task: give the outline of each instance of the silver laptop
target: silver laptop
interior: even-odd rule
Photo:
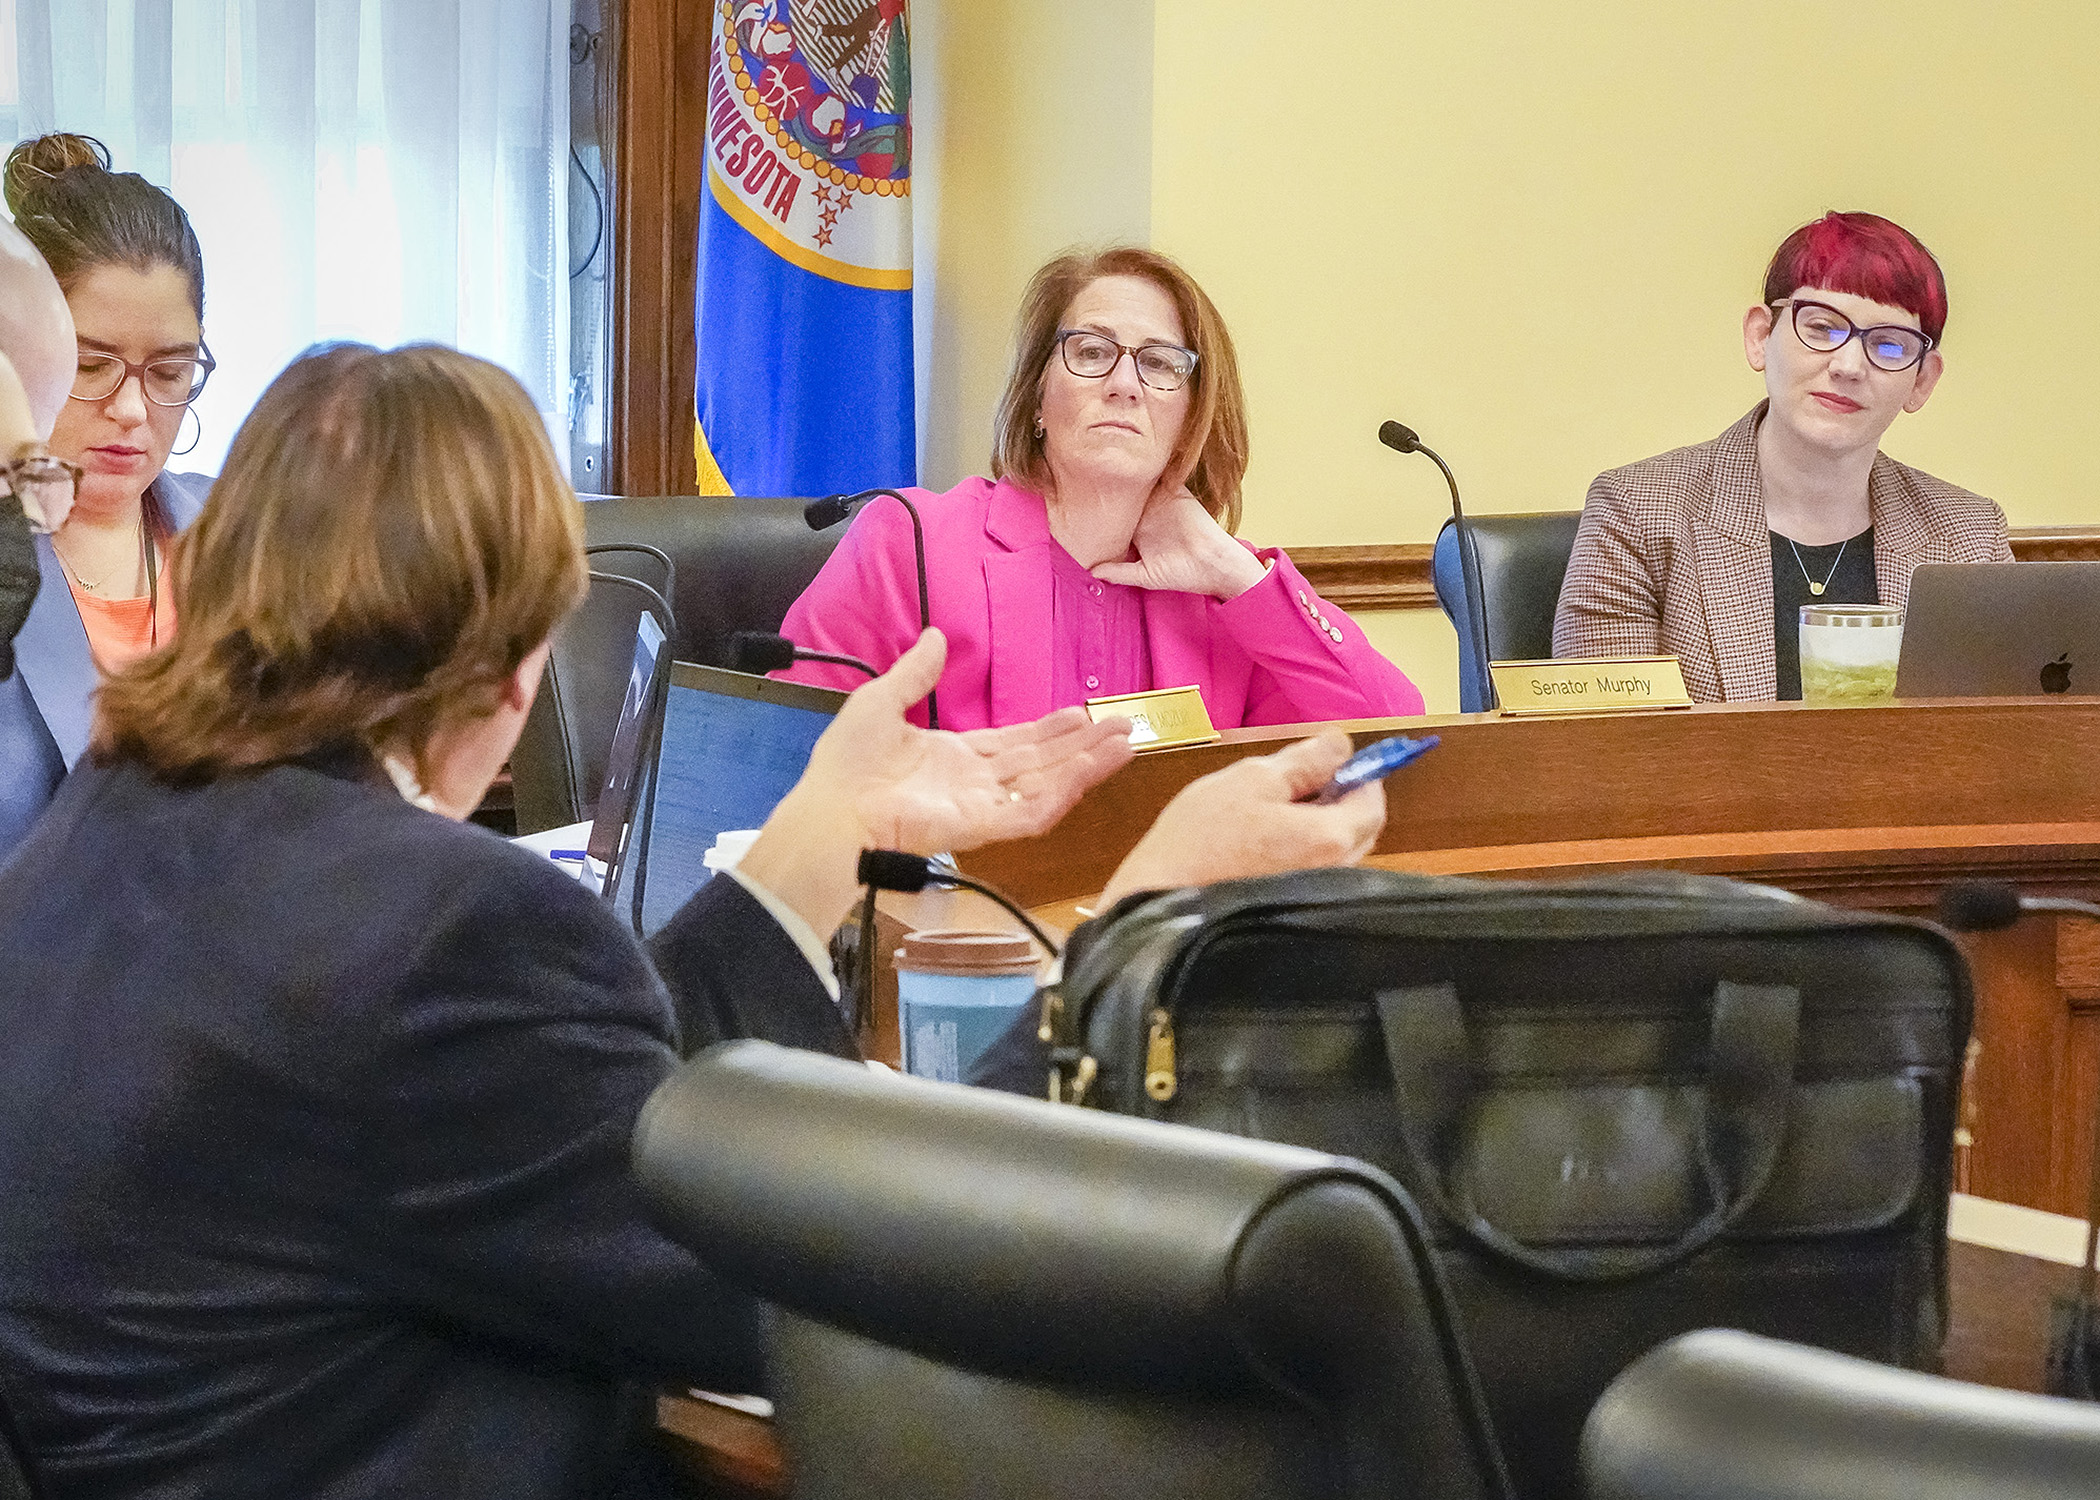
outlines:
[[[1895,691],[1898,698],[2035,696],[2049,694],[2100,695],[2100,561],[1920,565],[1912,576]]]

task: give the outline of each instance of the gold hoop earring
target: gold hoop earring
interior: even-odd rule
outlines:
[[[185,407],[185,417],[196,421],[195,432],[188,446],[171,450],[171,456],[183,456],[193,451],[201,441],[201,418],[197,418],[193,407]]]

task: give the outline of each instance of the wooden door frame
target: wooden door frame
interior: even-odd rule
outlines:
[[[705,131],[706,67],[712,0],[616,0],[614,137],[609,178],[613,259],[606,488],[628,496],[696,493],[693,439],[696,338],[694,323],[696,255]]]

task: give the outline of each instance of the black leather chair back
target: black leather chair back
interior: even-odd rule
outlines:
[[[729,667],[728,640],[737,630],[777,631],[789,607],[813,579],[847,528],[843,525],[813,533],[804,520],[802,498],[738,497],[610,497],[587,500],[583,510],[589,543],[642,542],[665,552],[675,567],[675,589],[670,600],[677,619],[676,660]]]
[[[775,1304],[773,1394],[798,1498],[830,1500],[889,1493],[927,1500],[996,1495],[1008,1500],[1305,1497],[1496,1497],[1506,1493],[1478,1391],[1418,1218],[1401,1189],[1373,1168],[1323,1154],[876,1072],[863,1065],[741,1041],[703,1053],[653,1095],[635,1131],[636,1169],[665,1226],[723,1276]]]
[[[1581,515],[1579,511],[1469,516],[1486,607],[1491,660],[1537,660],[1551,657],[1554,614]],[[1483,711],[1475,686],[1477,673],[1454,523],[1446,521],[1436,540],[1433,553],[1433,579],[1439,603],[1458,633],[1461,711]]]
[[[517,832],[525,834],[563,826],[592,817],[607,774],[610,745],[631,676],[639,624],[644,614],[653,614],[669,635],[673,623],[659,606],[660,594],[630,578],[593,570],[585,601],[556,628],[541,685],[510,758]]]
[[[1966,1500],[2088,1500],[2100,1492],[2100,1405],[1997,1390],[1734,1331],[1710,1330],[1679,1337],[1644,1356],[1616,1379],[1593,1410],[1582,1443],[1588,1500]]]

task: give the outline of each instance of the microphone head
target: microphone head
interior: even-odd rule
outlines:
[[[12,675],[14,661],[12,644],[34,605],[40,586],[39,562],[30,525],[19,502],[12,497],[0,497],[0,682]]]
[[[903,892],[919,892],[934,880],[929,861],[923,857],[897,851],[868,849],[861,852],[857,866],[858,882],[876,889]]]
[[[839,523],[852,514],[858,497],[840,494],[809,501],[805,506],[804,512],[805,522],[812,530],[821,531]]]
[[[784,636],[762,632],[740,631],[730,637],[730,655],[732,670],[753,675],[762,675],[787,668],[794,663],[796,648],[794,643]]]
[[[1389,420],[1381,424],[1379,431],[1380,442],[1403,454],[1413,453],[1420,447],[1420,440],[1417,432],[1397,421]]]
[[[2014,924],[2022,914],[2022,902],[2016,889],[2008,883],[1992,881],[1963,881],[1948,885],[1941,893],[1938,904],[1938,916],[1942,925],[1957,931],[1983,931],[2003,929]]]

